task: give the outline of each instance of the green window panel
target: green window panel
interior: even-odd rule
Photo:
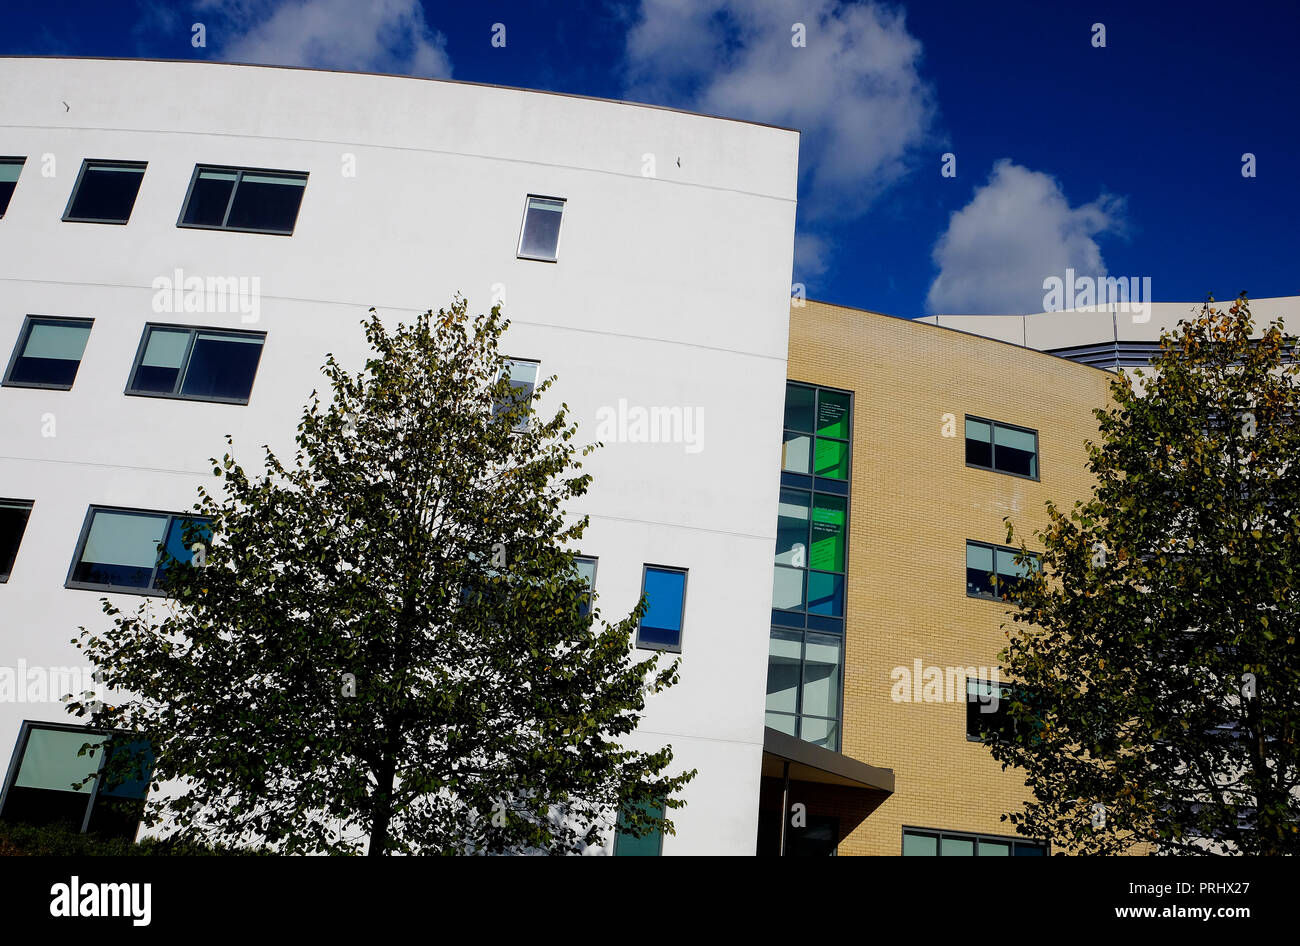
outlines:
[[[620,812],[618,831],[615,838],[614,849],[614,856],[660,856],[662,849],[662,831],[656,830],[639,838],[626,831],[626,820]],[[642,802],[640,809],[657,817],[663,817],[664,809],[662,805],[650,805]]]
[[[840,572],[845,570],[847,498],[823,494],[815,496],[811,527],[811,552],[809,558],[809,566],[817,570]]]
[[[849,475],[849,445],[843,442],[818,438],[815,445],[814,472],[818,476],[841,480],[847,480]]]
[[[850,439],[850,395],[845,393],[821,390],[818,397],[816,434],[820,437],[829,437],[845,440]]]

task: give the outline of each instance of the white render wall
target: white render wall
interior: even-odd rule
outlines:
[[[682,768],[699,768],[664,854],[753,854],[756,835],[799,139],[790,131],[630,104],[439,81],[206,63],[0,58],[0,154],[28,157],[0,229],[0,352],[7,364],[25,315],[88,316],[96,319],[71,392],[0,388],[0,497],[36,501],[10,580],[0,586],[0,666],[72,666],[80,655],[69,643],[78,626],[105,627],[97,593],[63,588],[87,507],[95,503],[171,511],[187,510],[229,431],[243,463],[256,465],[262,442],[288,454],[298,416],[330,350],[358,368],[366,353],[359,323],[372,304],[394,319],[448,304],[458,290],[480,311],[501,291],[513,324],[502,346],[510,356],[539,360],[590,441],[601,406],[675,406],[703,411],[703,449],[691,453],[681,444],[611,443],[587,462],[595,482],[579,510],[593,517],[582,552],[599,557],[596,591],[610,617],[636,605],[644,562],[689,568],[681,684],[652,700],[637,739],[649,747],[671,742]],[[268,333],[249,404],[245,407],[123,395],[143,327],[150,321],[254,329]],[[184,229],[175,225],[197,163],[310,172],[300,213],[291,237]],[[83,158],[149,162],[130,222],[125,227],[60,221]],[[238,313],[154,313],[152,281],[180,268],[186,276],[261,278],[260,318],[250,325]],[[557,264],[518,260],[515,255],[526,194],[566,197]],[[7,765],[22,719],[67,719],[59,703],[0,702],[0,765]],[[657,178],[643,177],[646,154],[654,154]]]

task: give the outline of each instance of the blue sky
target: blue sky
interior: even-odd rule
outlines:
[[[0,54],[200,58],[404,73],[650,102],[796,127],[803,131],[795,277],[813,298],[911,317],[933,313],[1021,312],[1042,310],[1043,280],[1073,267],[1078,275],[1149,276],[1155,302],[1227,298],[1244,289],[1256,297],[1300,294],[1300,5],[1293,0],[1236,3],[1003,0],[888,4],[821,0],[681,0],[443,3],[414,0],[137,0],[78,2],[48,0],[9,7]],[[205,24],[207,47],[192,46],[193,23]],[[491,45],[495,23],[505,24],[505,47]],[[944,153],[955,156],[955,177],[941,175]],[[792,44],[794,23],[803,23],[806,45]],[[1254,155],[1255,177],[1242,176],[1246,153]]]

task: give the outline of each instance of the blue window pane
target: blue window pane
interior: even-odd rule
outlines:
[[[844,613],[844,576],[810,571],[808,587],[808,609],[810,613],[838,617],[842,617]]]
[[[200,332],[196,337],[181,392],[184,396],[241,400],[248,400],[264,343],[261,337]]]
[[[187,565],[192,561],[194,554],[191,545],[185,544],[185,526],[191,522],[198,527],[198,535],[193,537],[194,542],[202,542],[206,544],[210,540],[211,532],[210,527],[202,521],[173,518],[166,539],[165,548],[160,554],[156,583],[156,587],[164,587],[165,576],[174,562]]]
[[[183,218],[183,223],[193,225],[218,227],[223,225],[231,194],[234,188],[237,175],[234,171],[206,170],[200,171],[193,185]]]
[[[645,573],[643,592],[648,596],[647,611],[641,622],[638,638],[639,643],[673,647],[680,646],[685,582],[685,572],[648,568]]]

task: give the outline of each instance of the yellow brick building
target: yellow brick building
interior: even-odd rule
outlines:
[[[1090,491],[1084,442],[1098,435],[1093,409],[1107,403],[1111,375],[1101,370],[1008,343],[866,311],[808,301],[791,309],[786,433],[767,726],[875,768],[866,774],[838,773],[829,753],[785,765],[775,752],[767,759],[762,800],[770,852],[783,792],[815,833],[821,830],[823,851],[835,843],[840,854],[1035,854],[1041,851],[1013,843],[1014,830],[999,817],[1027,798],[1022,777],[1001,770],[982,742],[968,737],[966,679],[994,672],[1010,623],[1005,606],[973,577],[995,570],[1011,580],[1004,516],[1026,537],[1044,525],[1047,499],[1067,507]],[[848,524],[841,560],[834,494],[822,501],[820,486],[843,493],[847,483]],[[935,667],[944,679],[943,701],[927,701],[920,685],[909,683],[919,667],[931,683]],[[837,465],[846,418],[839,418],[844,393],[852,394],[848,469]],[[806,503],[811,529],[806,553],[793,538],[799,537]],[[814,395],[817,414],[809,434],[802,404]],[[842,648],[835,654],[835,612],[842,614]],[[836,689],[841,691],[841,719],[830,718]],[[791,846],[802,836],[790,829]]]

